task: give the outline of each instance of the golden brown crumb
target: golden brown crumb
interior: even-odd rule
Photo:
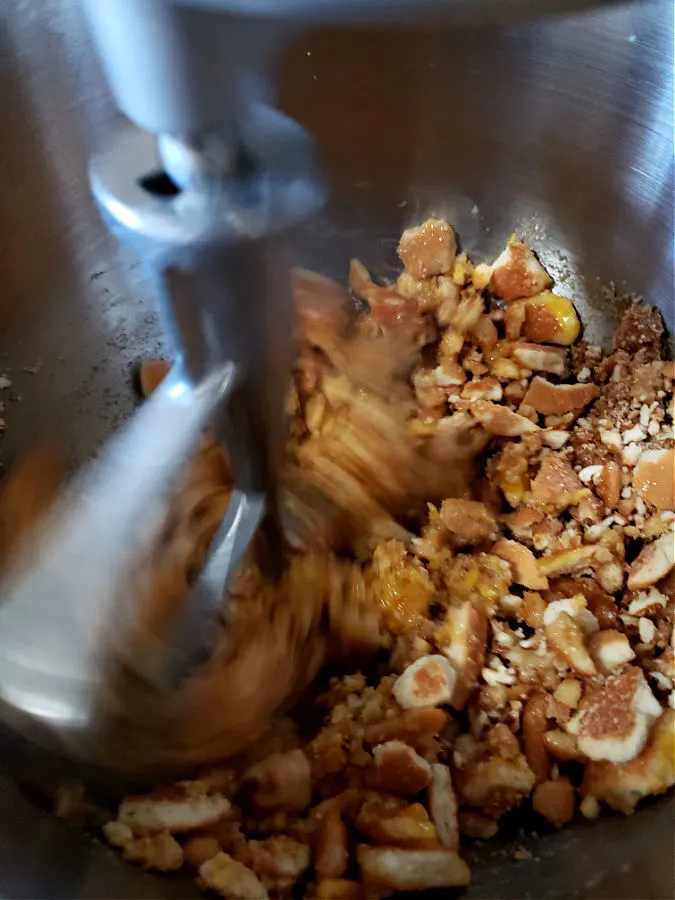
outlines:
[[[528,548],[516,542],[501,538],[492,548],[492,552],[510,564],[514,582],[532,590],[544,590],[548,588],[548,580],[539,570],[535,556]]]
[[[428,762],[424,759],[411,747],[401,741],[393,740],[376,746],[373,751],[374,767],[374,775],[370,785],[380,791],[396,793],[403,796],[412,797],[419,793],[430,784],[432,777],[432,769]]]
[[[421,803],[410,803],[398,798],[381,795],[365,800],[355,820],[355,827],[360,834],[373,843],[386,846],[398,846],[417,849],[434,848],[437,844],[437,833],[426,809]]]
[[[448,850],[415,850],[359,845],[357,849],[357,861],[360,867],[361,877],[365,884],[370,887],[390,889],[396,891],[408,891],[460,886],[467,885],[470,876],[468,868],[456,853]]]
[[[170,363],[163,360],[152,359],[142,361],[139,370],[139,379],[140,391],[143,397],[149,397],[164,379],[170,370]]]
[[[483,606],[467,600],[450,608],[443,623],[435,636],[437,642],[452,664],[456,675],[454,688],[450,704],[455,709],[462,709],[476,686],[484,663],[488,636],[488,617]]]
[[[176,833],[191,831],[211,825],[229,813],[232,806],[228,799],[217,793],[208,793],[200,781],[178,783],[175,785],[158,789],[146,796],[127,797],[120,806],[118,814],[119,820],[130,827],[136,835],[149,834],[166,830]]]
[[[580,410],[589,405],[600,394],[597,386],[591,383],[585,384],[565,384],[555,385],[538,376],[533,379],[532,383],[523,400],[524,403],[532,407],[539,413],[546,416],[554,415],[559,416],[572,411]]]
[[[403,234],[399,243],[398,252],[407,270],[415,278],[423,279],[432,276],[445,274],[450,271],[455,257],[456,249],[455,235],[451,227],[442,220],[430,218],[421,226],[407,229]]]
[[[471,806],[497,816],[517,805],[529,795],[535,783],[535,776],[523,756],[519,754],[515,759],[502,759],[496,756],[470,763],[466,770],[462,772],[458,782],[460,800]]]
[[[633,563],[628,574],[627,587],[632,590],[639,590],[650,587],[658,582],[669,574],[675,565],[675,540],[672,532],[667,532],[644,548]]]
[[[633,483],[637,491],[645,501],[660,510],[675,510],[675,449],[665,449],[647,450],[643,451],[633,473]]]
[[[254,797],[256,804],[263,809],[291,811],[302,811],[308,807],[311,799],[311,781],[310,764],[304,752],[298,749],[284,754],[274,754],[249,769],[245,776],[247,781],[254,782],[256,786]]]
[[[426,613],[435,596],[435,590],[426,569],[413,557],[407,553],[402,543],[393,541],[377,546],[373,558],[373,563],[371,571],[371,584],[388,628],[395,633],[420,630],[426,621]]]
[[[546,781],[536,786],[533,795],[533,809],[542,815],[552,824],[559,828],[571,821],[574,816],[576,805],[576,792],[568,777],[562,776],[554,780]]]
[[[415,749],[426,749],[428,737],[437,735],[447,722],[448,714],[442,710],[430,707],[421,708],[405,710],[398,715],[390,717],[379,723],[367,727],[364,735],[366,742],[373,746],[394,740],[400,740],[411,745]]]
[[[199,881],[204,887],[214,891],[229,900],[267,900],[268,896],[267,891],[261,882],[252,871],[226,854],[221,852],[201,865],[199,869]]]
[[[527,245],[519,241],[512,240],[508,243],[506,248],[493,264],[490,286],[495,293],[506,301],[511,301],[530,297],[541,292],[552,284],[552,280],[546,271],[541,265]]]
[[[166,872],[175,871],[183,865],[183,852],[180,845],[171,834],[165,831],[154,834],[135,838],[124,845],[123,854],[126,860],[143,865],[146,868]]]
[[[437,763],[432,765],[433,777],[428,793],[428,804],[432,820],[436,830],[439,842],[445,847],[457,851],[459,847],[458,803],[452,780],[450,769],[444,765]]]
[[[184,860],[188,865],[198,868],[205,862],[218,854],[221,850],[221,845],[213,835],[204,834],[194,836],[188,839],[183,845],[183,852]]]
[[[551,761],[549,753],[544,742],[544,736],[548,729],[547,716],[548,708],[546,698],[543,694],[534,694],[526,702],[522,719],[522,730],[524,751],[530,767],[535,774],[537,780],[540,784],[550,777]]]
[[[309,866],[311,858],[309,846],[280,833],[261,841],[250,841],[249,846],[251,853],[249,866],[268,891],[282,893],[290,889],[299,879]]]

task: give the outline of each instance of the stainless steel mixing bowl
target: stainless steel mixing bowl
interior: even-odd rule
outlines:
[[[673,0],[650,1],[504,30],[389,32],[361,29],[309,35],[290,50],[284,62],[281,93],[284,107],[316,135],[335,191],[330,207],[299,244],[300,261],[342,278],[350,255],[358,254],[381,275],[393,270],[395,236],[403,226],[434,209],[459,227],[464,247],[477,257],[492,257],[515,226],[523,230],[578,304],[597,340],[608,338],[621,305],[615,295],[633,291],[658,304],[673,327]],[[0,450],[5,465],[37,441],[58,440],[76,461],[86,458],[134,406],[129,370],[135,359],[160,352],[161,342],[151,297],[139,265],[107,235],[88,196],[86,153],[103,143],[114,127],[116,115],[92,53],[77,0],[15,0],[0,5],[0,268],[0,369],[13,383],[3,394],[7,427]],[[622,897],[675,897],[673,870],[674,804],[667,799],[646,805],[631,819],[612,817],[554,833],[538,824],[539,837],[515,836],[535,857],[514,861],[512,842],[479,851],[470,897]],[[5,738],[0,750],[0,896],[9,898],[104,898],[190,897],[195,890],[188,882],[152,878],[126,866],[109,851],[52,820],[12,785],[13,770],[28,751]]]

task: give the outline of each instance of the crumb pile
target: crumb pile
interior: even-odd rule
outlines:
[[[200,885],[231,900],[292,896],[331,900],[362,900],[402,891],[465,885],[470,878],[460,845],[497,834],[503,814],[526,803],[554,827],[601,814],[603,804],[629,815],[641,799],[674,785],[674,517],[673,362],[663,358],[663,323],[657,310],[638,301],[629,308],[608,352],[585,342],[573,301],[556,293],[551,278],[529,247],[513,238],[492,265],[474,265],[457,247],[452,227],[432,218],[403,234],[398,248],[404,269],[394,285],[376,285],[359,261],[351,262],[349,290],[310,273],[296,272],[294,285],[302,342],[289,401],[289,478],[310,486],[330,501],[330,511],[310,527],[314,540],[294,549],[278,602],[327,623],[320,648],[302,672],[308,684],[328,658],[354,667],[306,696],[299,714],[282,718],[242,765],[210,767],[195,778],[124,800],[103,834],[129,860],[163,872],[191,867]],[[155,584],[156,610],[182,591],[223,513],[231,485],[220,452],[211,444],[200,453],[172,524],[170,562]],[[245,622],[255,622],[265,589],[252,563],[237,588]],[[175,576],[175,543],[185,549]],[[365,311],[353,315],[355,295]]]

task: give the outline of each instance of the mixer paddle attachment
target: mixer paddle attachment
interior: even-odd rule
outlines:
[[[288,258],[289,233],[319,207],[324,194],[314,172],[310,143],[300,128],[269,108],[252,109],[234,147],[215,137],[199,141],[164,140],[158,143],[132,126],[92,166],[93,191],[113,232],[130,244],[149,266],[156,285],[162,323],[176,362],[169,375],[122,431],[73,482],[44,521],[30,549],[11,567],[0,587],[0,715],[34,739],[74,755],[107,762],[104,736],[113,734],[116,719],[143,692],[148,710],[160,705],[211,654],[223,624],[223,602],[229,582],[262,524],[272,565],[278,572],[282,541],[278,510],[278,474],[284,443],[284,402],[294,353]],[[134,586],[164,523],[177,477],[207,429],[224,445],[237,486],[204,565],[161,639],[139,630]],[[132,735],[124,750],[133,759]]]

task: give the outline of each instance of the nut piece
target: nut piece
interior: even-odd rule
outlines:
[[[641,669],[631,666],[622,674],[610,677],[604,686],[587,694],[580,706],[579,730],[577,736],[579,750],[591,759],[622,763],[633,759],[644,748],[652,722],[662,714],[662,708],[652,693]]]
[[[199,866],[199,882],[201,886],[212,890],[229,900],[269,900],[267,891],[259,879],[250,869],[238,862],[226,853],[222,852]]]
[[[495,538],[498,532],[497,523],[495,517],[485,504],[481,502],[461,499],[447,499],[442,502],[436,521],[436,516],[430,516],[431,524],[438,524],[450,533],[454,544],[459,546],[476,544]]]
[[[485,263],[480,263],[475,266],[472,275],[472,283],[477,289],[482,290],[487,287],[492,276],[492,266]]]
[[[508,341],[517,341],[520,337],[525,320],[526,310],[524,301],[510,302],[504,313],[504,320],[505,336]]]
[[[604,465],[595,485],[596,491],[606,508],[612,510],[616,509],[619,502],[622,485],[621,478],[621,471],[619,466],[615,461],[610,461]]]
[[[555,690],[553,696],[559,702],[572,709],[576,709],[580,701],[583,689],[583,685],[578,679],[570,678],[565,678],[558,686]]]
[[[470,762],[456,782],[458,793],[462,801],[470,806],[475,807],[490,815],[498,816],[510,809],[530,794],[536,781],[535,775],[523,754],[518,752],[509,759],[495,756]]]
[[[590,676],[596,674],[596,667],[586,648],[584,641],[584,633],[578,622],[566,612],[561,612],[547,622],[546,615],[553,604],[550,604],[545,614],[544,621],[544,628],[547,639],[555,649],[575,671],[584,676]],[[565,601],[556,601],[557,604]]]
[[[498,342],[499,338],[499,334],[495,325],[491,318],[486,315],[482,315],[478,320],[471,330],[473,336],[484,351],[491,350]]]
[[[539,507],[543,507],[548,511],[560,512],[570,506],[576,505],[589,492],[583,486],[577,474],[571,467],[567,461],[557,454],[548,454],[543,460],[536,476],[531,485],[533,502]]]
[[[557,828],[561,827],[571,821],[574,816],[576,805],[576,795],[574,787],[565,775],[559,778],[541,783],[535,788],[532,800],[533,808]]]
[[[607,675],[620,668],[635,658],[635,654],[626,635],[615,630],[606,630],[593,635],[589,643],[589,651],[598,669],[602,674]]]
[[[587,607],[595,617],[601,630],[616,628],[617,623],[617,613],[616,604],[613,598],[604,592],[594,580],[589,578],[580,578],[564,577],[553,580],[547,597],[550,601],[567,597],[575,597],[580,593],[585,597]]]
[[[543,694],[533,694],[527,701],[524,708],[522,718],[522,734],[524,751],[529,765],[535,775],[538,782],[543,782],[550,777],[551,767],[551,759],[543,741],[544,735],[548,729],[547,718],[547,697]]]
[[[544,445],[558,451],[566,444],[570,437],[570,433],[559,429],[547,429],[542,432],[542,438]]]
[[[544,590],[548,588],[548,579],[540,573],[535,556],[528,548],[512,540],[500,539],[492,548],[490,552],[503,559],[510,564],[514,582],[532,590]]]
[[[396,798],[380,795],[368,799],[363,803],[355,821],[356,829],[372,842],[381,845],[393,845],[416,849],[425,849],[437,846],[437,837],[435,828],[425,808],[419,803],[408,804]]]
[[[527,245],[519,241],[511,240],[505,249],[495,261],[492,267],[492,276],[489,284],[492,291],[506,301],[513,301],[523,298],[528,298],[540,293],[552,284],[551,278]]]
[[[446,658],[440,655],[430,655],[421,658],[412,663],[397,679],[392,689],[393,696],[403,709],[438,706],[449,702],[452,696],[455,684],[455,671]]]
[[[166,831],[180,833],[206,827],[216,822],[230,811],[231,805],[227,798],[217,793],[207,794],[204,785],[197,780],[180,782],[166,788],[160,788],[147,795],[141,796],[128,796],[120,805],[118,815],[120,821],[130,827],[135,834],[140,835]]]
[[[156,359],[149,359],[141,362],[138,371],[138,381],[141,395],[145,398],[149,397],[164,379],[170,370],[171,364],[167,361]]]
[[[548,753],[554,758],[559,761],[569,761],[574,760],[579,761],[584,759],[578,748],[576,737],[572,734],[565,731],[553,729],[545,733],[543,737],[543,744]]]
[[[512,611],[507,608],[507,612],[513,614],[535,630],[543,625],[543,616],[546,609],[546,603],[539,592],[529,591],[525,591],[522,598],[515,598],[520,601],[516,608]]]
[[[116,820],[112,820],[104,824],[102,830],[105,838],[110,846],[122,848],[134,839],[133,833],[129,826]]]
[[[401,741],[396,740],[386,742],[375,747],[373,752],[375,768],[374,772],[373,785],[377,790],[399,794],[405,797],[412,797],[429,785],[432,779],[432,770],[430,764],[412,748]]]
[[[596,554],[596,549],[594,545],[585,545],[574,549],[556,552],[539,558],[538,565],[541,573],[548,577],[570,573],[587,567]]]
[[[592,383],[580,383],[555,385],[539,376],[535,375],[522,402],[532,407],[539,413],[546,416],[553,415],[560,416],[577,410],[581,410],[598,397],[600,390],[598,386]]]
[[[398,246],[398,253],[406,269],[414,278],[422,279],[447,273],[451,270],[456,254],[456,241],[453,229],[447,222],[434,218],[430,218],[420,226],[409,228],[404,231]]]
[[[310,763],[303,751],[297,749],[284,753],[273,754],[250,768],[245,775],[245,780],[258,783],[253,798],[257,806],[262,809],[292,812],[300,812],[309,806],[312,794]]]
[[[623,586],[624,580],[624,573],[622,565],[616,562],[611,562],[604,565],[599,566],[596,571],[596,578],[602,589],[609,594],[615,594],[619,592]]]
[[[522,378],[521,368],[513,359],[505,357],[499,357],[489,362],[489,370],[491,375],[503,381],[518,381]],[[507,397],[510,395],[507,392]],[[515,387],[519,387],[517,384]]]
[[[619,765],[604,761],[591,761],[585,766],[581,792],[586,798],[593,797],[604,802],[625,814],[631,814],[640,800],[644,797],[665,792],[675,784],[675,758],[673,751],[675,736],[675,711],[666,709],[654,725],[646,745],[640,754],[633,760]]]
[[[488,617],[484,608],[476,606],[469,600],[449,609],[442,630],[436,639],[454,668],[456,675],[455,686],[450,703],[454,709],[462,709],[477,683],[484,664],[488,633]]]
[[[667,605],[668,599],[665,595],[655,587],[651,587],[646,591],[640,591],[630,602],[628,608],[628,614],[636,617],[658,615],[662,613]]]
[[[567,351],[562,347],[554,347],[528,343],[518,343],[513,346],[512,353],[513,357],[524,367],[534,371],[542,371],[561,376],[566,375],[566,363]]]
[[[596,617],[588,610],[586,597],[582,593],[549,602],[544,613],[543,620],[545,626],[551,624],[562,614],[566,614],[578,624],[585,637],[595,633],[600,629]]]
[[[664,578],[675,566],[675,537],[672,532],[666,532],[643,549],[633,563],[629,571],[627,585],[630,590],[640,590],[649,587]]]
[[[461,335],[465,335],[469,332],[473,332],[480,321],[484,313],[484,300],[479,296],[468,295],[462,298],[455,309],[449,316],[450,321],[449,323],[455,331]]]
[[[346,870],[349,857],[348,834],[346,826],[342,819],[339,806],[335,805],[325,814],[320,823],[315,848],[315,870],[319,879],[331,879],[340,878]]]
[[[344,289],[327,279],[305,274],[304,281],[300,281],[301,269],[293,271],[293,285],[301,335],[329,354],[336,348],[336,339],[343,334],[349,318],[344,307],[340,310],[340,290],[345,294]],[[397,332],[406,335],[415,346],[422,346],[427,340],[429,329],[416,302],[401,295],[395,286],[374,284],[365,266],[357,258],[350,262],[349,285],[351,291],[368,303],[372,323],[385,333]],[[302,294],[298,289],[304,282],[305,290]]]
[[[604,512],[605,504],[597,497],[589,493],[580,498],[578,504],[578,510],[576,518],[583,524],[594,525],[600,524],[604,517]]]
[[[641,642],[647,644],[651,644],[654,640],[657,631],[656,626],[650,619],[644,618],[640,618],[638,624],[638,629]]]
[[[470,401],[479,400],[485,400],[499,402],[503,396],[503,390],[497,379],[490,376],[472,380],[463,387],[461,395],[462,398]]]
[[[647,450],[643,451],[633,473],[633,483],[636,489],[643,499],[660,510],[675,510],[675,449],[669,449]]]
[[[220,852],[222,848],[215,836],[208,834],[199,834],[188,839],[183,846],[183,853],[186,864],[197,868]]]
[[[479,400],[472,403],[469,408],[470,413],[481,423],[488,432],[494,435],[509,437],[515,437],[536,432],[540,429],[535,423],[503,406],[484,400]]]
[[[347,326],[350,318],[348,310],[353,306],[353,301],[345,287],[330,279],[304,269],[294,268],[291,275],[293,299],[298,321],[298,328],[303,337],[310,343],[328,352],[336,348],[336,342]],[[355,261],[361,268],[368,279],[367,271],[361,264]]]
[[[394,740],[400,740],[419,750],[421,746],[423,752],[428,744],[428,738],[439,733],[448,721],[448,714],[442,710],[430,707],[424,707],[415,709],[405,710],[399,715],[369,726],[365,730],[365,741],[372,746]]]
[[[431,765],[433,776],[428,792],[428,808],[440,842],[443,846],[453,850],[459,850],[458,803],[453,786],[450,770],[446,765],[436,763]]]
[[[282,834],[277,834],[261,841],[249,841],[249,847],[251,855],[250,866],[267,890],[281,895],[291,888],[311,864],[311,852],[309,846]]]
[[[386,888],[395,891],[408,891],[459,886],[463,886],[469,883],[470,875],[469,868],[457,854],[449,850],[409,850],[359,845],[356,854],[361,874],[361,879],[367,886]]]
[[[518,511],[510,515],[508,519],[508,526],[511,532],[516,536],[519,541],[531,541],[533,528],[544,520],[545,516],[543,511],[529,507],[521,507]],[[526,476],[527,480],[527,487],[523,486],[523,496],[530,487],[529,477]]]
[[[172,835],[165,831],[159,833],[147,835],[136,838],[124,845],[123,850],[123,856],[127,861],[141,864],[146,868],[165,872],[174,871],[180,869],[183,863],[183,852],[181,846]]]
[[[419,561],[409,555],[402,542],[391,540],[377,545],[372,560],[372,589],[387,628],[397,634],[418,630],[417,626],[426,621],[426,613],[435,595],[435,590],[428,572]]]
[[[436,376],[437,370],[423,367],[416,370],[413,375],[413,385],[416,398],[420,407],[430,409],[444,405],[446,401],[446,389],[440,384]]]
[[[525,307],[525,321],[523,327],[523,333],[529,340],[538,343],[550,343],[567,346],[573,343],[579,335],[580,329],[580,323],[573,303],[568,299],[547,291],[526,301]]]

